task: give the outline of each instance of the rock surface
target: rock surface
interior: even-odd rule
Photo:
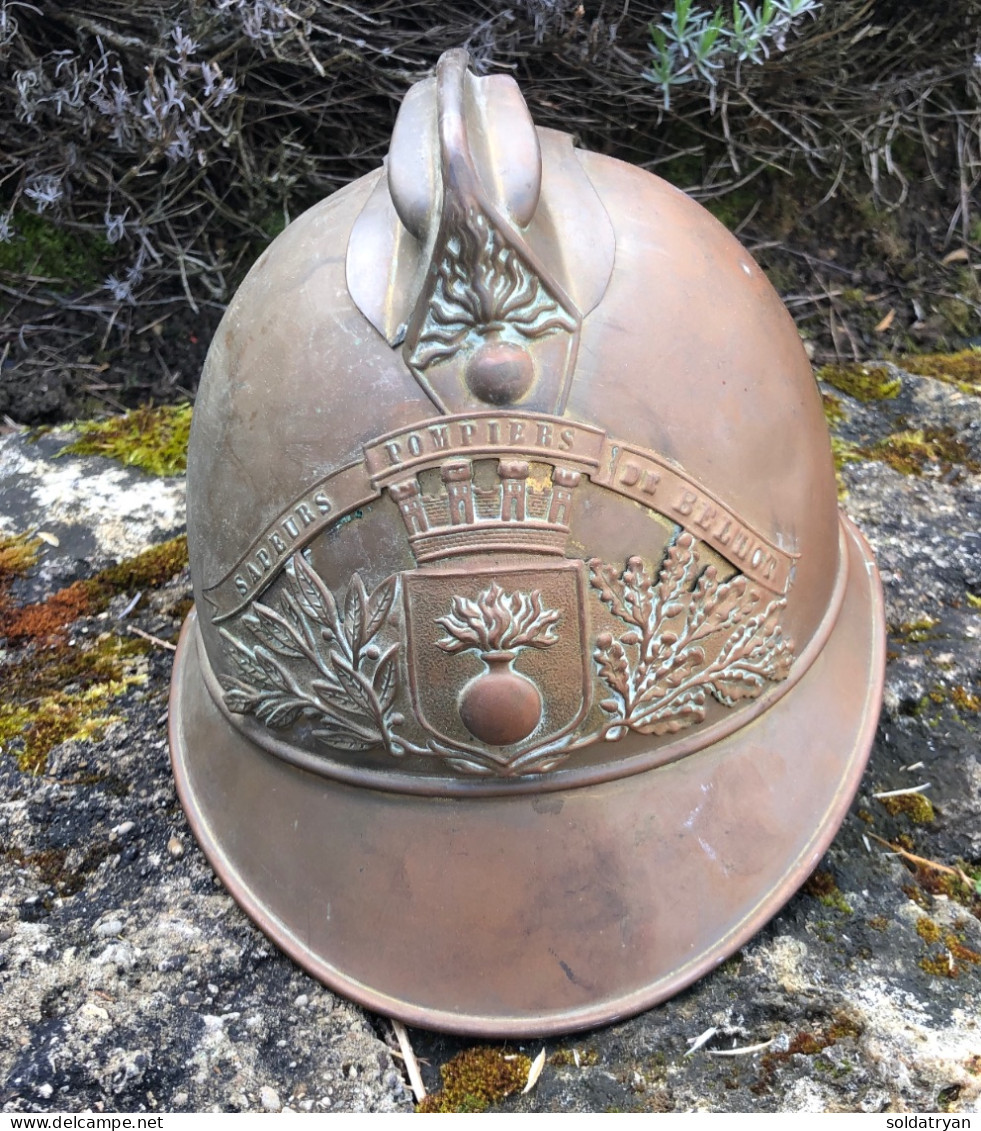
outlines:
[[[890,637],[885,706],[867,774],[847,819],[817,873],[759,935],[715,972],[668,1003],[623,1023],[570,1038],[520,1044],[531,1059],[545,1043],[549,1058],[534,1090],[502,1102],[511,1111],[981,1111],[981,899],[949,869],[981,862],[981,401],[948,383],[903,373],[898,397],[865,405],[842,396],[841,440],[866,453],[844,464],[845,506],[871,541],[883,573]],[[2,1111],[412,1111],[412,1101],[390,1025],[327,991],[274,949],[224,892],[197,848],[178,804],[168,766],[165,724],[171,652],[157,643],[148,649],[146,680],[120,692],[102,740],[65,742],[51,750],[42,774],[24,773],[11,752],[0,756],[0,1105]],[[55,438],[32,446],[21,433],[0,438],[0,533],[39,528],[58,538],[14,596],[31,601],[167,535],[181,522],[181,482],[157,483],[98,459],[54,459]],[[171,640],[189,585],[185,572],[131,609],[122,597],[86,631],[123,632],[125,625]],[[920,475],[905,475],[869,453],[892,434],[926,425],[958,440],[958,459],[924,460]],[[429,1088],[439,1087],[438,1066],[473,1043],[411,1030]],[[924,792],[879,799],[874,794],[920,786]]]

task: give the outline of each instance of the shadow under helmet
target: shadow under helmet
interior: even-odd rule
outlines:
[[[870,549],[837,508],[834,470],[819,395],[793,323],[750,254],[698,204],[657,177],[610,158],[576,150],[566,134],[535,128],[516,85],[508,76],[473,77],[463,52],[452,52],[404,98],[386,165],[302,214],[260,256],[226,312],[209,353],[194,414],[188,469],[188,533],[196,606],[180,641],[172,692],[171,743],[178,788],[190,822],[214,868],[241,905],[284,951],[330,987],[373,1009],[417,1025],[484,1035],[531,1035],[586,1028],[644,1009],[704,975],[761,928],[817,865],[855,793],[876,725],[884,663],[882,599]]]

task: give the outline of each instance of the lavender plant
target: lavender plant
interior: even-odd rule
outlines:
[[[656,169],[670,159],[693,169],[681,184],[702,197],[717,195],[769,169],[794,170],[802,164],[820,192],[833,193],[848,171],[865,172],[874,198],[900,200],[910,177],[897,153],[952,154],[953,171],[936,170],[935,183],[950,186],[949,217],[966,241],[976,216],[972,193],[981,178],[978,41],[981,0],[962,0],[924,16],[913,0],[742,0],[716,8],[690,0],[667,0],[640,10],[636,0],[600,0],[586,8],[576,0],[428,0],[408,6],[392,0],[352,4],[279,0],[101,0],[0,0],[0,84],[7,109],[0,165],[0,352],[4,366],[0,412],[12,410],[7,389],[56,384],[78,390],[108,385],[112,398],[135,401],[123,352],[149,325],[164,325],[159,348],[167,350],[171,326],[199,327],[202,342],[259,249],[296,213],[382,161],[401,95],[450,47],[469,46],[477,69],[517,73],[537,122],[573,133],[580,144]],[[192,390],[197,373],[160,355],[175,390]],[[77,250],[89,247],[91,264],[79,271]],[[76,250],[58,256],[59,238]],[[897,17],[877,19],[880,6]]]
[[[674,7],[662,15],[660,22],[650,24],[652,60],[643,76],[660,88],[664,110],[671,108],[671,92],[674,87],[700,80],[707,85],[713,109],[719,72],[731,61],[763,65],[773,51],[784,51],[790,33],[799,29],[804,17],[817,15],[822,0],[763,0],[758,8],[743,0],[733,0],[731,19],[727,19],[720,7],[711,12],[693,6],[693,0],[674,0]]]

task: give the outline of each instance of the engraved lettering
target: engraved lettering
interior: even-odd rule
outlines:
[[[261,573],[250,560],[247,564],[247,568],[250,578],[253,583],[258,583],[262,577]]]
[[[655,493],[661,478],[659,474],[649,470],[645,472],[642,488],[645,494],[652,495]]]
[[[422,443],[420,437],[415,433],[410,433],[407,438],[406,445],[411,456],[419,456],[422,451]]]
[[[497,445],[500,441],[500,426],[498,420],[491,420],[487,422],[489,442],[492,444]]]
[[[314,501],[320,514],[323,515],[330,513],[332,505],[325,492],[321,491],[314,496]]]
[[[769,554],[763,575],[766,580],[772,580],[773,578],[778,564],[776,558]]]
[[[712,523],[718,515],[718,509],[706,503],[703,507],[701,514],[696,520],[697,525],[703,529],[709,529]]]
[[[401,461],[401,452],[400,445],[395,441],[390,441],[385,444],[385,448],[389,455],[392,466],[398,465]]]
[[[234,581],[235,587],[241,596],[247,596],[249,592],[249,587],[248,583],[243,576],[240,574],[235,576]]]
[[[538,425],[538,445],[542,447],[550,447],[553,443],[552,428],[550,424],[540,422]]]
[[[261,548],[256,551],[256,558],[262,567],[262,572],[268,572],[272,564],[271,558],[268,551],[264,548]]]
[[[464,422],[459,425],[462,446],[470,446],[472,438],[476,430],[475,424]]]
[[[522,441],[524,437],[524,422],[511,420],[510,425],[510,433],[509,444],[515,445]]]
[[[567,451],[573,450],[575,436],[573,430],[569,429],[565,429],[560,432],[560,446],[562,450]]]
[[[269,536],[269,540],[277,554],[281,554],[285,552],[287,548],[286,544],[280,535],[275,532],[270,532]]]
[[[295,507],[295,512],[302,522],[304,527],[309,526],[314,520],[314,516],[305,502],[301,502]]]
[[[727,520],[721,530],[716,535],[717,540],[724,545],[728,545],[731,539],[731,521]]]
[[[698,496],[693,492],[687,490],[682,492],[681,498],[672,508],[675,512],[684,516],[688,516],[692,513],[694,506],[698,501]]]
[[[752,568],[758,569],[763,560],[766,555],[762,547],[757,546],[754,550],[751,557],[750,562]]]
[[[436,450],[443,450],[449,447],[450,441],[447,426],[443,425],[431,426],[428,430],[433,439]]]
[[[633,487],[638,483],[641,477],[641,473],[640,468],[633,464],[627,464],[624,468],[620,480],[621,484],[628,487]]]
[[[282,528],[293,541],[299,536],[299,529],[296,523],[292,517],[286,517],[281,524]]]
[[[748,534],[744,531],[740,530],[733,540],[733,553],[743,561],[747,557],[750,541]]]

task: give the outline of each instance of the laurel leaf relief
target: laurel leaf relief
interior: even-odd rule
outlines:
[[[253,715],[268,726],[285,727],[304,717],[316,723],[315,736],[342,750],[357,751],[388,743],[390,727],[403,719],[390,714],[396,691],[398,643],[384,650],[374,641],[388,619],[397,593],[397,577],[388,578],[369,594],[359,574],[352,575],[341,613],[336,598],[300,552],[292,557],[284,573],[285,583],[276,605],[256,601],[234,627],[220,630],[226,648],[240,674],[224,681],[224,700],[230,712]]]

